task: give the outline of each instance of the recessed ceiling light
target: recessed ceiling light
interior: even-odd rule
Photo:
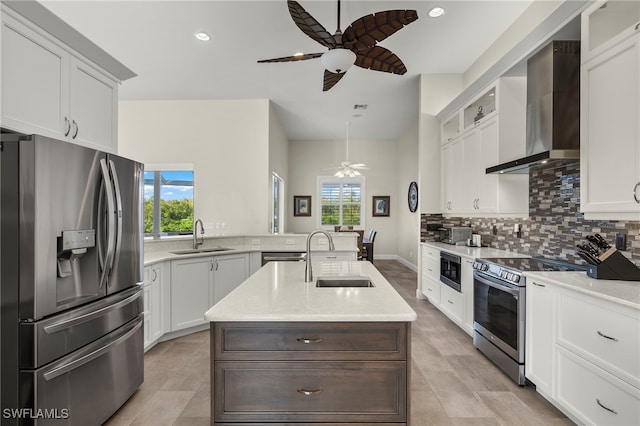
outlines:
[[[195,38],[200,41],[209,41],[211,38],[211,36],[205,32],[196,32],[194,35]]]
[[[433,18],[436,18],[441,16],[445,14],[445,12],[444,8],[440,7],[436,6],[438,7],[433,7],[433,8],[429,10],[428,15]]]

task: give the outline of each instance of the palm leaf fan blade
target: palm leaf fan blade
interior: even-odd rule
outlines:
[[[301,31],[317,42],[326,47],[331,48],[336,47],[336,42],[333,36],[312,16],[296,1],[288,0],[287,3],[290,14],[294,22]]]
[[[325,69],[324,71],[323,86],[323,91],[327,91],[331,89],[334,85],[338,83],[346,73],[333,73]]]
[[[261,63],[287,62],[298,61],[312,59],[321,57],[324,53],[314,53],[310,54],[307,54],[290,56],[263,60],[259,60],[256,62]]]
[[[399,57],[387,49],[380,46],[375,46],[369,49],[358,51],[356,57],[355,65],[362,68],[401,75],[405,74],[407,72],[407,68]]]
[[[412,22],[418,19],[417,11],[413,10],[387,10],[368,15],[358,19],[351,24],[344,32],[342,39],[344,46],[357,53],[358,50],[366,49],[374,46],[379,42],[385,39]]]

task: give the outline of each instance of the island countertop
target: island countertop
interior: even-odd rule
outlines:
[[[209,322],[238,321],[256,321],[347,322],[400,322],[413,321],[418,317],[413,310],[374,266],[370,262],[346,261],[313,262],[313,281],[308,283],[304,282],[305,270],[305,262],[270,262],[260,269],[237,288],[206,312],[205,317]],[[375,287],[363,288],[317,288],[315,282],[318,277],[350,277],[364,276],[370,279]]]

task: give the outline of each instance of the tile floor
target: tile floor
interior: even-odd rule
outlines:
[[[419,315],[412,329],[411,425],[572,425],[571,421],[529,387],[519,387],[499,371],[474,348],[470,337],[456,326],[426,300],[416,300],[416,273],[396,261],[376,260],[375,265]],[[145,356],[145,382],[123,407],[107,422],[107,426],[134,425],[182,425],[197,426],[210,424],[209,333],[204,331],[155,345]]]

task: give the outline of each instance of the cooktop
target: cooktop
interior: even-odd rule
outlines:
[[[493,263],[508,268],[524,272],[529,271],[586,271],[587,266],[556,259],[534,257],[532,258],[482,258],[477,260]]]

